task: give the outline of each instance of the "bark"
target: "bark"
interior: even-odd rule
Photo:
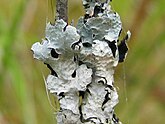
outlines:
[[[68,15],[67,17],[68,13],[68,0],[56,0],[56,19],[58,20],[62,19],[66,22],[68,22]]]

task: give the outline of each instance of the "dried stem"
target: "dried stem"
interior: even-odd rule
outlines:
[[[68,0],[56,0],[56,18],[57,20],[62,19],[66,22],[68,22],[68,15],[67,17],[68,13]]]

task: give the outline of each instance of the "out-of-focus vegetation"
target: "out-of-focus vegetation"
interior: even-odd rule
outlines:
[[[48,73],[48,69],[42,64],[36,60],[33,59],[30,49],[32,44],[37,41],[41,41],[44,36],[44,32],[46,21],[46,17],[48,17],[48,9],[47,0],[0,0],[0,124],[55,124],[54,112],[49,103],[46,94],[43,77],[43,73],[46,77]],[[124,124],[165,124],[165,118],[165,61],[165,8],[164,10],[165,0],[113,0],[112,7],[120,14],[125,30],[130,29],[132,33],[132,37],[128,44],[129,44],[130,49],[125,63],[121,64],[117,67],[115,77],[116,87],[118,87],[120,102],[116,108],[116,112]],[[74,19],[76,23],[80,15],[83,15],[83,8],[80,0],[69,0],[69,20]]]

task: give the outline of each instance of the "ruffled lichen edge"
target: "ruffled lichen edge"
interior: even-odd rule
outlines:
[[[122,24],[119,16],[116,12],[112,11],[109,5],[110,0],[95,0],[91,1],[87,0],[83,0],[83,4],[86,11],[85,16],[80,18],[76,27],[69,25],[61,19],[56,21],[57,22],[53,25],[49,23],[46,26],[46,34],[45,39],[42,40],[42,43],[36,42],[38,43],[33,44],[32,48],[34,58],[42,61],[51,70],[51,74],[48,76],[46,81],[48,90],[53,94],[57,95],[60,105],[60,110],[57,114],[57,120],[58,124],[93,124],[91,123],[100,124],[117,124],[121,123],[114,113],[114,108],[118,101],[118,95],[115,87],[114,86],[114,69],[118,64],[119,62],[123,62],[126,56],[128,49],[126,42],[130,37],[130,32],[128,31],[125,37],[120,41],[119,39],[122,29]]]

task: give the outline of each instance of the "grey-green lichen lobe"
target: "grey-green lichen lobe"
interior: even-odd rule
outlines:
[[[70,25],[66,25],[68,24],[62,20],[57,20],[55,24],[56,25],[53,25],[49,23],[46,26],[45,37],[46,38],[42,40],[42,43],[36,42],[38,43],[33,44],[32,48],[31,48],[34,53],[34,58],[36,58],[45,62],[46,63],[51,63],[52,61],[55,62],[55,60],[61,61],[69,59],[72,59],[74,53],[72,48],[71,47],[73,43],[78,41],[80,37],[78,33],[76,28]],[[57,55],[54,55],[55,54]]]
[[[62,20],[57,20],[55,25],[52,25],[48,23],[48,25],[46,27],[46,38],[49,42],[50,40],[50,47],[52,47],[60,53],[58,54],[66,54],[71,51],[72,51],[71,47],[73,43],[78,41],[80,37],[77,33],[77,29],[74,27],[70,25],[66,25],[68,24]]]
[[[119,15],[116,13],[111,13],[107,15],[109,16],[95,17],[97,18],[93,17],[89,18],[86,23],[82,22],[82,18],[79,20],[77,28],[78,32],[81,36],[82,40],[82,42],[87,42],[92,43],[92,41],[97,39],[98,40],[103,40],[104,38],[110,41],[117,41],[119,35],[120,29],[121,31],[122,26]]]
[[[122,28],[122,24],[119,16],[116,12],[112,11],[109,5],[110,0],[83,0],[83,4],[86,11],[85,16],[80,18],[76,27],[69,25],[62,20],[57,20],[55,25],[48,23],[46,26],[45,37],[42,41],[42,43],[36,42],[38,43],[33,44],[32,49],[34,58],[38,59],[44,62],[50,70],[51,74],[47,78],[46,82],[47,88],[51,93],[57,95],[60,105],[60,110],[57,114],[57,120],[58,124],[120,124],[119,119],[115,116],[114,112],[114,108],[118,102],[118,95],[116,89],[113,85],[114,85],[114,68],[117,66],[118,62],[123,62],[125,57],[128,50],[126,43],[130,36],[129,31],[127,34],[119,43],[119,38]]]

